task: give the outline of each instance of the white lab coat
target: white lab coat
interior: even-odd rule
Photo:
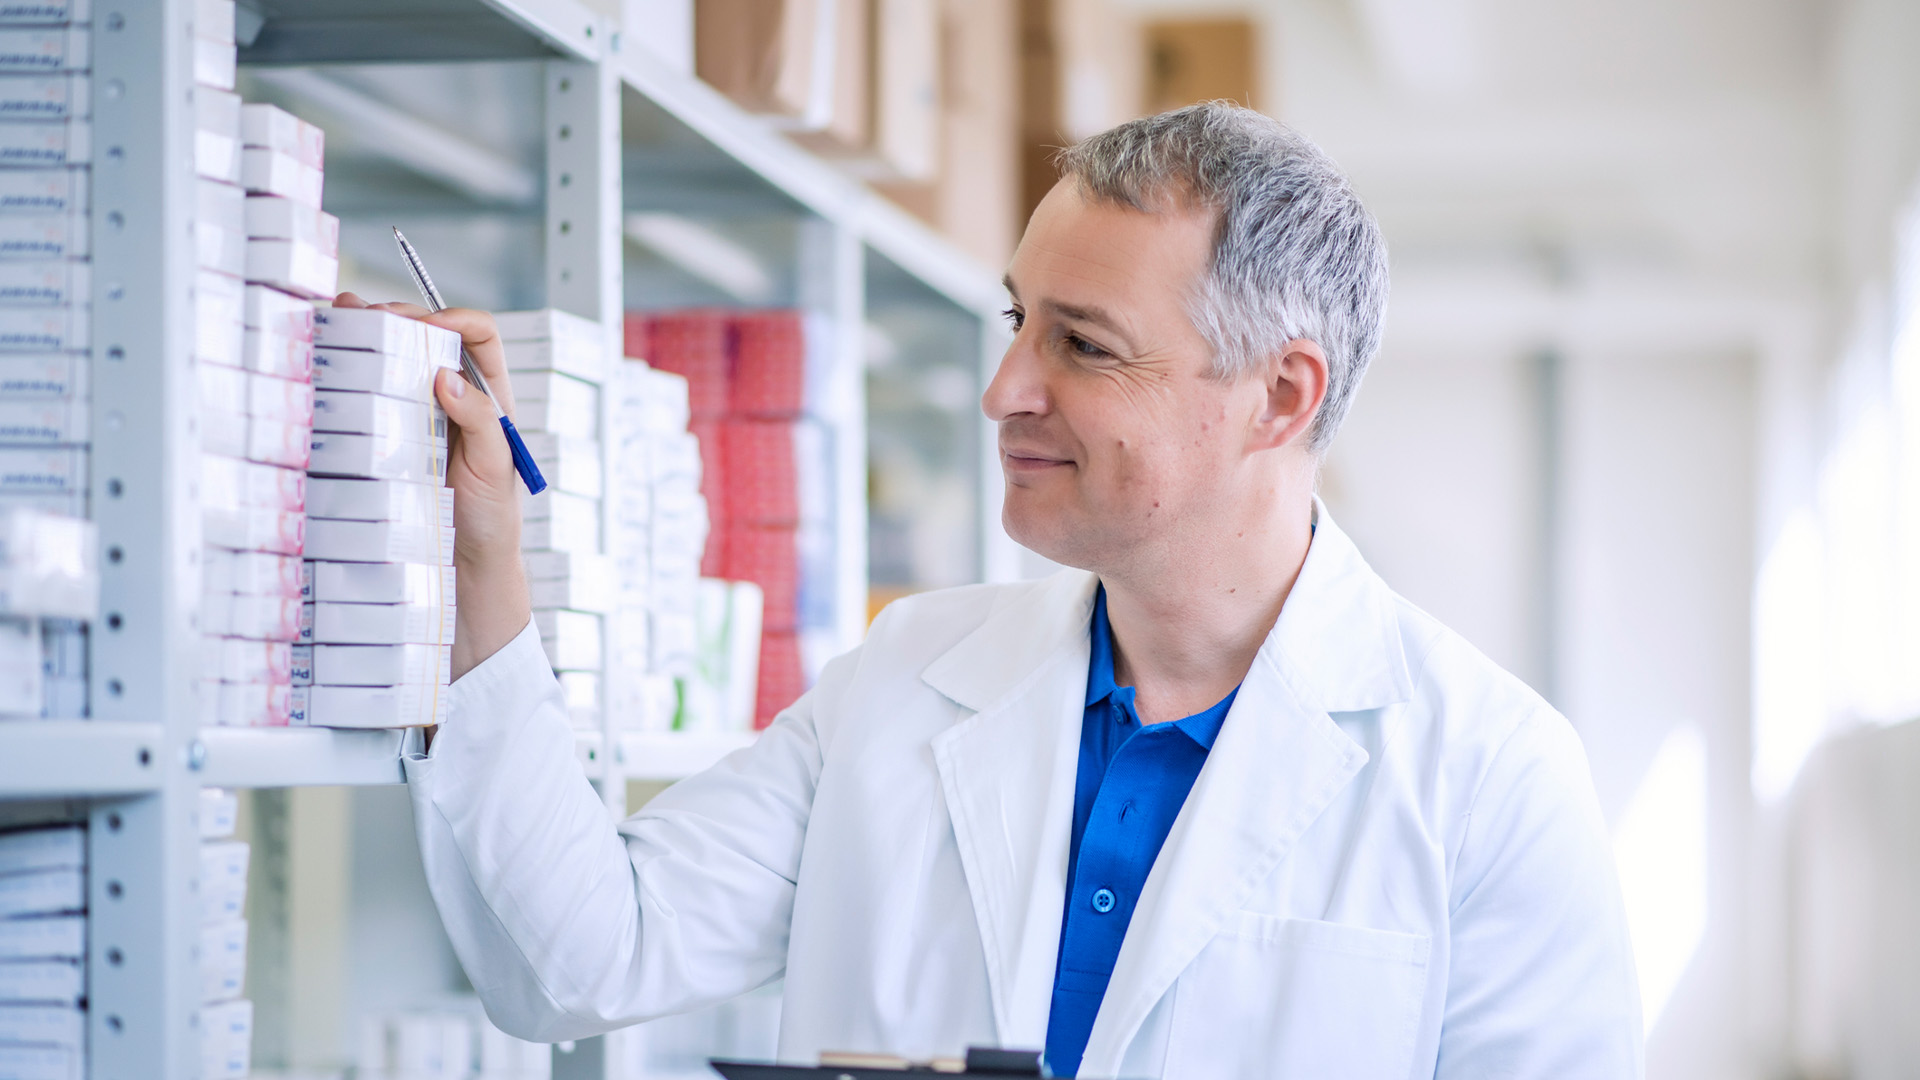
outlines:
[[[896,601],[753,746],[669,790],[615,829],[576,765],[565,710],[532,628],[460,680],[430,755],[406,761],[427,879],[461,960],[495,1024],[524,1038],[566,1040],[726,999],[785,975],[779,1055],[810,1063],[822,1049],[951,1055],[972,1044],[1035,1048],[1044,1045],[1062,910],[1095,577],[1071,570],[1034,583],[959,588]],[[1387,588],[1319,507],[1318,530],[1298,581],[1258,655],[1144,888],[1083,1057],[1082,1077],[1233,1078],[1635,1078],[1642,1070],[1641,1024],[1632,958],[1608,840],[1581,746],[1569,725],[1534,693]]]

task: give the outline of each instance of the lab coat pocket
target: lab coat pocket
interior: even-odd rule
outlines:
[[[1242,911],[1235,913],[1177,981],[1165,1072],[1166,1080],[1227,1080],[1231,1078],[1284,1078],[1288,1080],[1364,1080],[1405,1077],[1410,1070],[1425,986],[1430,939],[1421,935]]]

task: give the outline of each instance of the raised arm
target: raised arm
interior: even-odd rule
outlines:
[[[564,703],[533,626],[519,546],[521,491],[501,429],[485,396],[451,371],[442,373],[436,392],[454,425],[448,480],[455,489],[457,617],[448,721],[404,761],[428,884],[460,960],[494,1022],[510,1034],[545,1042],[576,1038],[733,996],[778,977],[784,966],[794,882],[820,760],[810,696],[794,706],[751,748],[675,790],[670,804],[616,827],[578,765]],[[380,305],[457,331],[509,414],[513,403],[503,352],[490,315],[455,308],[430,315],[411,305]],[[343,293],[341,306],[365,306]]]

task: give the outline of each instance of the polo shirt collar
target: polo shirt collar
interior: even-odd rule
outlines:
[[[1118,687],[1115,679],[1111,629],[1107,614],[1104,585],[1096,587],[1090,630],[1090,655],[1085,706],[1089,708],[1111,698],[1124,710],[1129,720],[1139,723],[1134,701],[1135,687]],[[1237,686],[1221,701],[1201,712],[1176,721],[1171,725],[1208,751],[1216,739],[1238,690]]]

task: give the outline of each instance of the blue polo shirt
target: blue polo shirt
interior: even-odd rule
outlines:
[[[1099,587],[1091,621],[1091,653],[1080,746],[1063,920],[1044,1058],[1054,1077],[1075,1076],[1135,906],[1157,855],[1204,764],[1238,689],[1204,712],[1176,721],[1142,728],[1134,708],[1134,688],[1115,685],[1112,641],[1103,588]]]

